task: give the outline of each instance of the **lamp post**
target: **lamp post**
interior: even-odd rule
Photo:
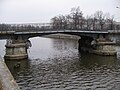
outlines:
[[[118,7],[115,8],[120,9],[120,7],[116,6]]]
[[[118,20],[116,23],[116,28],[119,29],[120,29],[120,22]],[[116,6],[118,7],[115,8],[120,9],[120,7]],[[118,17],[114,19],[119,19],[120,17]]]
[[[120,7],[118,6],[115,8],[120,9]],[[116,19],[120,18],[120,17],[116,17],[118,18],[114,18]]]

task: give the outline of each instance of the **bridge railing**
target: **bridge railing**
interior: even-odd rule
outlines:
[[[51,23],[29,23],[27,24],[0,24],[0,31],[14,31],[18,32],[25,31],[41,31],[54,30],[58,31],[65,30],[76,30],[81,31],[79,30],[92,31],[105,31],[110,30],[110,28],[102,29],[103,30],[97,29],[92,29],[94,28],[88,29],[85,27],[81,29],[79,28],[74,28],[69,25],[65,26],[67,27],[56,25],[58,26],[55,26]]]

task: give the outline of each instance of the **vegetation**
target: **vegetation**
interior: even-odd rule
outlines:
[[[116,21],[114,20],[114,16],[110,16],[110,14],[109,13],[105,14],[101,11],[97,11],[92,15],[89,16],[88,14],[85,18],[83,15],[83,12],[81,11],[79,7],[75,8],[72,8],[70,14],[63,16],[65,15],[61,15],[53,17],[51,20],[52,25],[54,29],[73,29],[88,30],[111,30],[120,29],[120,25],[117,25]]]
[[[0,31],[10,30],[19,31],[28,30],[26,31],[31,30],[40,30],[55,29],[67,29],[71,30],[75,29],[80,30],[116,30],[120,29],[120,24],[116,24],[118,23],[114,20],[114,16],[112,14],[112,16],[108,13],[104,13],[101,11],[97,11],[92,15],[87,15],[86,17],[84,16],[82,10],[81,12],[80,7],[76,7],[78,8],[72,8],[69,14],[67,15],[62,15],[56,16],[52,18],[50,23],[46,25],[47,24],[37,25],[28,24],[26,25],[18,24],[14,25],[10,24],[0,24]]]
[[[0,24],[0,31],[23,31],[27,30],[25,31],[37,30],[41,30],[42,28],[42,27],[30,25],[25,25],[17,24],[19,25],[15,24],[17,25],[13,24]]]

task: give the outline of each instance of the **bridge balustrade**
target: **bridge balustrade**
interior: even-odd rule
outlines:
[[[82,29],[78,28],[73,28],[72,26],[68,25],[64,27],[64,26],[57,25],[57,26],[52,25],[52,23],[34,23],[32,24],[0,24],[0,31],[17,31],[15,32],[20,31],[41,31],[54,30],[58,30],[56,31],[60,30],[58,31],[63,30],[83,30],[88,31],[86,30],[93,31],[98,30],[99,31],[100,30],[101,31],[110,30],[110,26],[105,26],[107,27],[102,30],[98,29],[97,27],[96,29],[90,28],[88,30],[88,28],[84,26]],[[117,25],[116,24],[115,30],[118,30],[119,29]]]

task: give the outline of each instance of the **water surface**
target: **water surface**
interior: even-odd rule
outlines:
[[[115,57],[111,56],[101,56],[82,52],[78,53],[78,45],[77,40],[63,39],[59,39],[41,38],[35,37],[37,38],[31,38],[32,46],[28,51],[29,55],[29,60],[11,61],[7,60],[6,63],[11,71],[18,84],[22,90],[120,90],[120,60]],[[16,68],[14,67],[19,61],[20,63],[20,68]]]

